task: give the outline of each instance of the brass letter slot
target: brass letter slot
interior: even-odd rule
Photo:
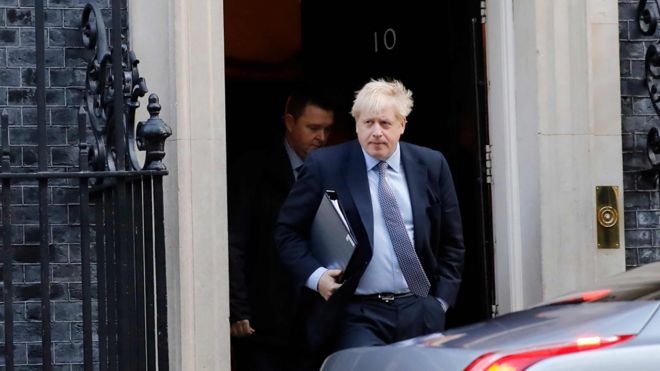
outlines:
[[[618,208],[618,186],[596,186],[596,204],[597,238],[598,248],[605,249],[620,248],[619,233],[619,226],[620,214]]]

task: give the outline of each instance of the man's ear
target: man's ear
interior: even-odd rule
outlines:
[[[401,126],[402,126],[401,130],[401,134],[403,134],[405,131],[405,129],[407,121],[406,117],[403,117],[402,119]]]
[[[295,126],[296,125],[296,121],[294,117],[290,113],[286,113],[284,116],[284,120],[287,131],[287,132],[291,132]]]

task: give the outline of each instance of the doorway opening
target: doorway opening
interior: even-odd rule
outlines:
[[[330,142],[337,143],[354,138],[354,124],[348,113],[356,90],[372,78],[397,78],[412,91],[415,104],[402,140],[439,150],[445,155],[451,168],[461,208],[466,248],[466,262],[457,304],[448,314],[447,327],[453,327],[490,318],[495,308],[490,187],[488,183],[486,146],[488,142],[486,110],[484,45],[485,37],[479,0],[433,4],[422,2],[407,3],[371,0],[356,2],[346,1],[276,0],[225,0],[227,165],[229,183],[236,172],[241,154],[262,147],[283,135],[282,115],[287,94],[296,83],[306,79],[328,84],[339,98],[335,129]]]

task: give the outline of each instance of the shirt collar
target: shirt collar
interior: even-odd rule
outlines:
[[[398,142],[395,150],[389,158],[384,161],[396,172],[399,173],[401,166],[401,161],[400,146]],[[367,172],[371,170],[381,162],[380,160],[374,158],[367,153],[364,148],[361,148],[364,156],[367,168]]]
[[[291,166],[294,171],[303,165],[303,161],[297,154],[293,149],[288,142],[288,141],[285,137],[284,140],[284,144]]]

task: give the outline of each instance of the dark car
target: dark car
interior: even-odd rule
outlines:
[[[590,288],[558,298],[529,309],[504,315],[482,322],[385,346],[348,349],[332,354],[323,364],[322,371],[447,370],[489,371],[540,370],[660,370],[660,261],[613,276]]]

